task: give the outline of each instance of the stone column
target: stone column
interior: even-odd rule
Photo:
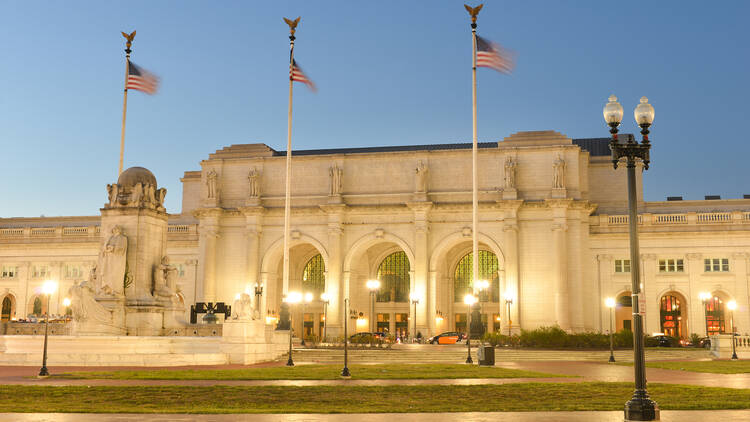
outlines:
[[[18,266],[19,270],[17,277],[19,281],[19,297],[17,298],[16,311],[17,317],[25,318],[33,310],[29,308],[29,302],[30,298],[29,291],[30,287],[29,285],[31,278],[31,262],[23,262]]]
[[[319,207],[327,213],[328,221],[328,261],[326,271],[325,291],[329,297],[329,303],[327,309],[327,318],[326,325],[327,335],[333,337],[343,335],[344,299],[346,297],[342,282],[342,274],[344,253],[342,247],[344,232],[344,228],[343,223],[347,205],[339,203],[332,203]]]
[[[434,335],[439,334],[436,320],[438,303],[437,284],[438,271],[430,271],[429,273],[427,293],[427,321],[428,330],[426,334],[422,333],[428,337]],[[445,314],[442,318],[446,318]]]
[[[253,307],[255,307],[254,288],[260,281],[259,278],[260,244],[262,233],[262,214],[265,208],[259,207],[247,207],[242,209],[246,219],[246,229],[245,233],[246,239],[246,266],[245,279],[241,290],[245,291],[253,297]],[[265,296],[268,287],[264,284],[260,283],[263,287]]]
[[[523,299],[521,295],[520,266],[520,255],[518,247],[518,234],[519,230],[518,219],[518,209],[523,201],[502,201],[506,206],[504,214],[503,234],[503,252],[505,256],[504,271],[505,275],[502,289],[499,296],[500,302],[500,312],[502,324],[501,329],[503,333],[507,333],[509,329],[509,321],[511,333],[519,333],[521,328],[521,314],[520,310]],[[505,303],[505,296],[507,292],[514,298],[511,306],[510,321],[508,320],[507,307]]]
[[[558,324],[563,330],[571,330],[570,320],[569,299],[569,293],[567,275],[567,271],[566,232],[567,228],[566,223],[557,221],[552,226],[552,270],[553,286],[555,309],[555,316]]]
[[[658,297],[658,290],[656,285],[657,257],[655,254],[641,254],[641,282],[644,287],[643,289],[646,299],[646,314],[644,320],[644,333],[648,334],[654,332],[661,330],[660,321],[660,297]]]
[[[417,294],[420,299],[416,311],[416,328],[417,332],[421,332],[423,337],[432,332],[434,328],[434,314],[430,317],[427,312],[428,308],[434,309],[435,305],[434,301],[428,293],[428,262],[429,258],[428,243],[429,221],[429,211],[432,206],[432,202],[413,202],[408,204],[410,208],[414,211],[414,246],[415,261],[413,264],[413,271],[414,273],[411,292]],[[414,306],[410,304],[410,313],[414,313]],[[432,319],[432,324],[429,323],[429,319]],[[417,336],[415,331],[412,335]]]
[[[688,314],[688,334],[696,333],[703,337],[706,333],[704,306],[699,296],[702,291],[712,292],[710,288],[706,288],[701,285],[701,280],[700,276],[703,271],[703,264],[702,255],[698,253],[689,253],[685,255],[685,268],[688,278],[688,293],[690,297],[686,297],[687,303],[684,307]]]
[[[612,267],[612,255],[600,254],[596,256],[597,298],[596,308],[598,317],[596,322],[599,332],[608,332],[610,325],[609,319],[610,317],[610,310],[606,307],[604,302],[607,297],[611,297],[616,299],[617,287],[612,284],[611,275]],[[611,314],[613,319],[612,326],[617,332],[616,319],[616,307]]]
[[[338,321],[342,328],[341,329],[343,332],[344,319],[349,318],[348,311],[345,307],[344,299],[349,298],[349,309],[352,309],[350,291],[351,273],[350,271],[342,272],[341,278],[342,280],[339,298],[341,308],[339,318],[335,321]],[[352,328],[355,324],[354,320],[349,320],[347,323],[347,333],[344,333],[344,337],[356,332],[356,326]]]
[[[199,239],[200,261],[202,269],[200,285],[202,286],[202,299],[206,302],[216,302],[216,258],[217,240],[219,236],[219,220],[221,213],[221,209],[201,209],[194,214],[200,219],[199,228],[200,237]]]
[[[739,333],[746,333],[750,331],[750,299],[748,291],[748,253],[741,252],[732,254],[733,261],[730,265],[730,269],[734,272],[736,276],[734,289],[735,293],[735,299],[738,305],[734,315],[736,331]]]

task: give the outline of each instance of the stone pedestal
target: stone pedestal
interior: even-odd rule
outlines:
[[[220,349],[226,356],[229,364],[251,364],[259,361],[272,359],[280,355],[284,349],[286,342],[288,331],[274,331],[272,326],[266,324],[261,320],[228,320],[223,323],[222,337]]]
[[[137,306],[126,306],[126,320],[127,334],[139,336],[159,336],[163,334],[164,312],[164,307],[156,305],[151,306],[145,305]]]
[[[502,192],[502,199],[505,200],[514,200],[518,199],[518,196],[517,189],[513,188],[504,188]]]
[[[553,188],[551,191],[550,197],[555,199],[566,198],[567,196],[567,192],[566,188]]]

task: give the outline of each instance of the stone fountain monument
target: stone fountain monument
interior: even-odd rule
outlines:
[[[174,277],[176,270],[170,263],[166,255],[167,215],[164,205],[166,188],[158,188],[156,179],[150,171],[141,167],[132,167],[122,172],[116,184],[107,185],[108,201],[101,210],[101,224],[102,242],[97,264],[87,280],[71,288],[74,332],[80,335],[119,335],[156,336],[163,335],[165,329],[183,327],[187,324],[184,320],[185,309],[178,299]]]

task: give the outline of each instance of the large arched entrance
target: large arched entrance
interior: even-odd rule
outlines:
[[[725,312],[725,307],[726,299],[724,295],[716,293],[710,296],[712,298],[705,302],[704,308],[706,323],[706,332],[711,335],[726,333],[727,326]]]
[[[350,311],[359,316],[348,325],[349,334],[374,330],[387,333],[402,339],[412,335],[415,321],[420,331],[425,324],[425,299],[421,300],[417,307],[416,321],[414,319],[414,307],[410,303],[410,295],[414,290],[412,252],[403,240],[389,233],[377,233],[363,237],[352,246],[344,261],[344,280],[348,282],[346,290],[350,299]],[[374,291],[374,301],[367,286],[368,280],[378,280],[380,287]]]
[[[5,322],[9,321],[15,318],[15,297],[11,294],[6,294],[3,298],[0,304],[0,321]]]
[[[485,332],[499,330],[502,317],[500,311],[500,291],[499,260],[493,252],[486,250],[478,250],[479,279],[488,283],[488,288],[482,288],[473,283],[473,252],[466,253],[458,262],[454,271],[453,288],[454,306],[460,310],[463,303],[463,298],[468,294],[476,294],[479,300],[481,320]],[[460,311],[454,316],[454,330],[465,333],[468,318],[464,318]]]
[[[682,338],[687,336],[686,327],[686,322],[683,310],[685,309],[686,303],[682,295],[675,292],[668,292],[660,298],[660,326],[661,332],[668,336]]]

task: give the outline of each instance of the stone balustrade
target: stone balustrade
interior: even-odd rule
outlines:
[[[711,343],[711,356],[717,359],[730,359],[732,355],[732,335],[730,334],[710,335]],[[750,358],[750,336],[746,335],[736,335],[734,338],[735,344],[734,349],[739,359],[745,359]]]
[[[638,224],[644,226],[703,225],[744,224],[750,224],[750,212],[742,211],[734,211],[730,212],[715,212],[699,213],[695,212],[662,214],[644,213],[638,215]],[[591,226],[608,227],[612,226],[614,227],[627,225],[629,221],[629,215],[613,215],[601,214],[597,216],[593,216]]]
[[[51,239],[88,238],[99,237],[100,233],[100,226],[56,226],[54,227],[22,227],[0,228],[0,239],[16,240],[29,239]],[[168,235],[197,235],[197,224],[175,224],[169,225],[167,231]]]

